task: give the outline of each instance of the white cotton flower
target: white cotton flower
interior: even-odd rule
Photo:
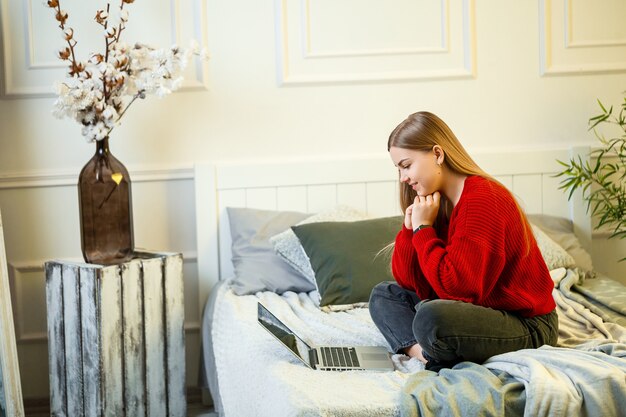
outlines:
[[[161,49],[162,50],[153,50],[150,54],[151,57],[155,60],[162,61],[166,59],[167,59],[167,53],[166,51]]]
[[[104,61],[103,61],[98,64],[94,67],[96,68],[99,75],[106,73],[109,68],[110,64]]]
[[[154,76],[160,78],[162,78],[168,76],[170,72],[165,66],[159,66],[155,72],[154,70]]]
[[[102,117],[107,120],[111,120],[117,118],[117,112],[113,106],[109,105],[107,105],[102,112]]]
[[[79,99],[82,98],[83,93],[81,89],[77,88],[71,88],[69,94],[70,95],[75,99]]]
[[[73,86],[73,89],[82,91],[86,93],[93,89],[93,81],[90,79],[87,79],[83,80],[76,80],[76,81]]]
[[[69,88],[66,83],[59,82],[58,81],[54,83],[54,89],[56,94],[60,96],[65,95],[66,95],[69,89]]]
[[[83,112],[82,115],[80,122],[83,124],[92,124],[95,122],[96,118],[96,113],[92,111],[86,111],[88,112]]]
[[[93,106],[96,111],[101,113],[102,112],[103,112],[106,105],[104,101],[102,100],[103,101],[99,101],[95,102]]]
[[[172,81],[171,90],[173,91],[178,89],[181,87],[184,80],[184,77],[180,76],[178,77]]]
[[[188,58],[183,59],[185,60],[181,60],[177,61],[177,70],[175,71],[181,72],[185,70],[187,66],[188,60]]]
[[[64,105],[58,100],[54,102],[53,107],[54,105],[52,112],[53,116],[59,119],[61,119],[69,116],[66,110]]]
[[[108,134],[108,130],[104,124],[103,122],[99,122],[94,125],[92,132],[93,136],[96,140],[100,140],[105,138]]]
[[[107,47],[104,52],[91,54],[88,62],[80,62],[71,57],[65,58],[80,69],[77,74],[73,74],[62,82],[56,83],[54,87],[57,97],[53,105],[53,114],[60,118],[67,117],[75,120],[82,126],[82,133],[87,141],[102,140],[119,122],[121,117],[135,98],[144,98],[149,93],[162,98],[183,85],[183,73],[192,54],[201,55],[198,42],[192,40],[189,48],[180,48],[175,45],[168,48],[157,49],[147,44],[137,43],[130,45],[117,40],[119,28],[124,28],[129,18],[129,13],[124,7],[113,8],[110,14],[104,9],[97,10],[96,21],[102,26],[108,26],[104,34],[107,39]],[[69,42],[76,42],[74,31],[67,26],[62,32],[63,38]],[[67,18],[67,13],[61,11],[61,17]],[[124,0],[123,7],[133,2]],[[44,0],[45,5],[52,0]]]
[[[157,96],[157,97],[161,98],[171,93],[171,90],[162,85],[161,85],[156,89],[155,93]]]
[[[128,54],[128,51],[129,49],[127,44],[123,42],[116,42],[114,45],[114,47],[115,51],[121,54],[126,55]]]
[[[81,98],[81,100],[77,101],[76,106],[75,106],[78,111],[84,111],[86,110],[94,107],[94,100],[88,93]]]
[[[74,32],[72,28],[66,28],[62,33],[63,39],[67,41],[71,40],[73,37]]]
[[[87,126],[83,126],[81,132],[82,136],[89,142],[93,142],[93,138],[91,134],[91,125],[85,125]]]
[[[136,84],[134,81],[130,81],[125,83],[125,89],[124,91],[126,95],[130,96],[134,96],[139,93],[139,89],[138,89]]]

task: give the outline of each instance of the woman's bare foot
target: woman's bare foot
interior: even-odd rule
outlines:
[[[411,346],[404,349],[405,354],[409,356],[410,357],[414,357],[424,364],[428,363],[427,362],[423,355],[421,346],[418,344],[416,344]]]

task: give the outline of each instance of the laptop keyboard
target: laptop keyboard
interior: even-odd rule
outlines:
[[[322,355],[322,364],[327,367],[361,367],[354,348],[342,347],[322,347],[320,348]]]

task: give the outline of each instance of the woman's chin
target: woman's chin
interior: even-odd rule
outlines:
[[[435,190],[431,190],[433,191],[428,190],[424,190],[420,189],[421,190],[415,190],[416,194],[420,196],[421,197],[426,197],[426,196],[434,194],[437,191]]]

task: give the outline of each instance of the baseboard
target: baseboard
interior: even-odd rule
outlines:
[[[24,411],[26,416],[50,415],[50,400],[48,396],[43,398],[24,398]]]
[[[189,385],[186,389],[187,403],[189,405],[197,405],[202,404],[202,389],[198,387],[189,387]]]

